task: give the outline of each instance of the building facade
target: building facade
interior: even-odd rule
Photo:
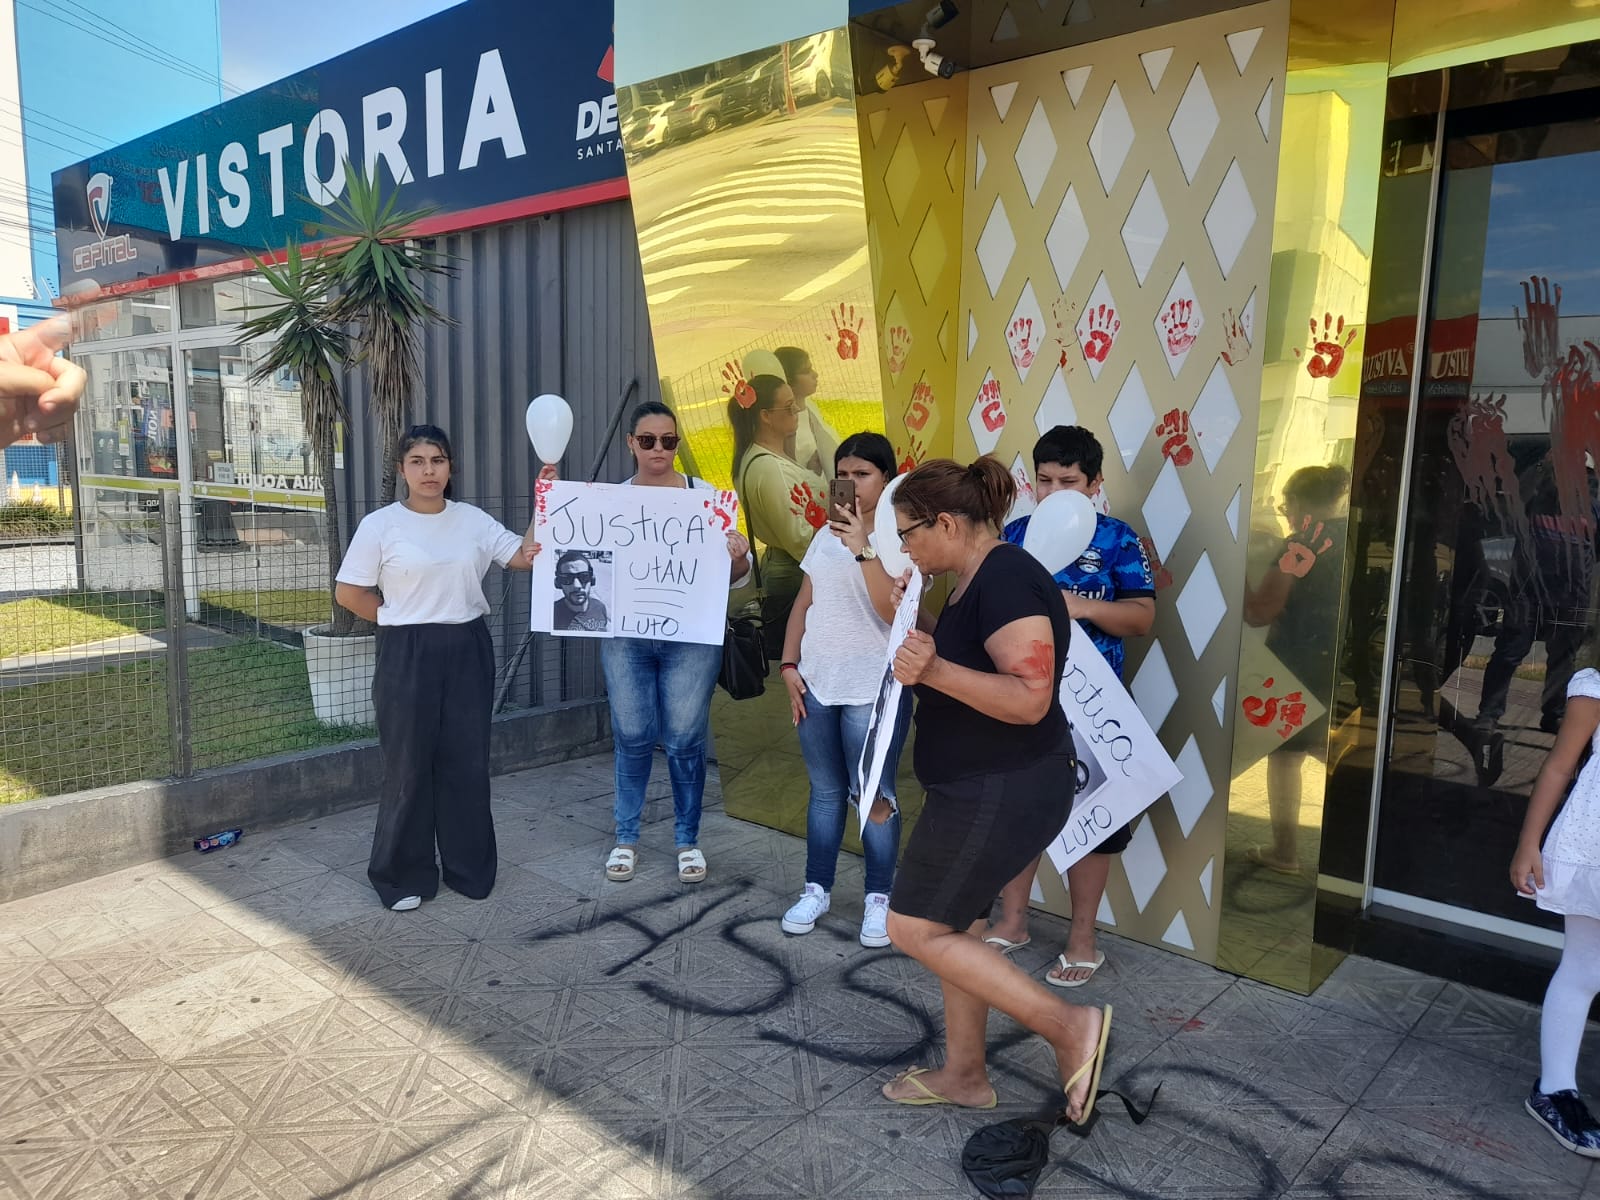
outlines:
[[[1333,11],[1296,0],[1176,0],[1157,6],[1082,0],[812,0],[772,7],[717,0],[667,8],[623,0],[611,11],[576,10],[554,31],[505,0],[474,0],[370,46],[56,173],[62,270],[93,284],[80,356],[92,376],[77,434],[89,572],[120,583],[142,567],[117,538],[116,514],[162,488],[192,497],[196,522],[236,505],[305,512],[321,502],[303,453],[294,380],[252,386],[234,325],[255,290],[247,258],[314,235],[346,155],[433,215],[422,233],[443,238],[462,268],[436,295],[456,327],[428,332],[421,411],[457,432],[480,496],[525,492],[530,468],[519,415],[534,393],[564,392],[579,414],[567,475],[624,471],[611,418],[632,387],[676,404],[694,473],[731,485],[728,409],[754,353],[797,345],[819,368],[813,413],[837,433],[883,429],[905,462],[995,453],[1028,485],[1035,437],[1060,422],[1090,425],[1106,446],[1104,502],[1139,532],[1156,564],[1155,633],[1129,647],[1128,686],[1185,777],[1138,821],[1098,917],[1120,933],[1281,985],[1309,991],[1352,948],[1521,992],[1540,987],[1556,924],[1508,892],[1504,867],[1573,669],[1593,663],[1595,508],[1590,392],[1596,362],[1586,211],[1599,172],[1588,111],[1600,98],[1600,27],[1578,2],[1363,0]],[[808,787],[781,692],[714,710],[728,811],[798,832]],[[358,415],[340,461],[341,495],[363,503],[377,490],[372,438]],[[1067,897],[1046,877],[1037,900],[1060,911]]]

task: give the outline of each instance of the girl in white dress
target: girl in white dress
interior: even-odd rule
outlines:
[[[1546,993],[1541,1020],[1541,1075],[1524,1104],[1530,1114],[1566,1148],[1586,1157],[1600,1157],[1600,1127],[1580,1097],[1575,1077],[1578,1055],[1591,1003],[1600,988],[1600,754],[1589,757],[1562,808],[1562,795],[1588,747],[1600,751],[1600,672],[1587,668],[1573,676],[1568,687],[1568,702],[1556,742],[1536,780],[1509,873],[1514,886],[1544,909],[1564,915],[1564,942],[1561,960]]]

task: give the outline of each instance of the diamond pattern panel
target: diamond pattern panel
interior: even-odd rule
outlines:
[[[1105,447],[1104,482],[1096,502],[1149,540],[1175,584],[1159,593],[1153,635],[1127,643],[1129,686],[1186,772],[1184,783],[1137,824],[1135,847],[1115,866],[1102,916],[1115,917],[1119,931],[1208,959],[1216,955],[1219,916],[1203,876],[1224,843],[1234,707],[1225,704],[1235,670],[1257,412],[1241,399],[1260,395],[1262,354],[1251,348],[1255,317],[1266,312],[1272,221],[1257,218],[1273,208],[1287,35],[1283,7],[1260,4],[973,71],[967,159],[988,159],[981,176],[968,169],[960,315],[970,337],[958,369],[965,421],[957,422],[957,459],[991,448],[1006,464],[1029,464],[1033,438],[1056,424],[1081,423],[1096,431]],[[1097,0],[1050,0],[1050,9],[1012,0],[1008,8],[1024,38],[1038,35],[1037,20],[1059,24],[1104,8]]]

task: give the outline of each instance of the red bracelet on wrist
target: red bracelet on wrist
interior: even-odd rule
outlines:
[[[794,670],[798,673],[798,665],[794,662],[782,662],[780,665],[780,675],[787,670]]]

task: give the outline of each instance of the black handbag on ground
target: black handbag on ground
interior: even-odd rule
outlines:
[[[758,561],[752,543],[751,550],[752,572],[754,576],[754,596],[735,613],[727,618],[721,666],[717,680],[718,685],[735,701],[757,698],[764,693],[769,667],[764,640],[764,623],[761,618],[762,593]],[[741,524],[745,517],[742,502],[739,509]]]
[[[1065,1126],[1080,1136],[1086,1136],[1099,1116],[1099,1109],[1084,1126],[1071,1126],[1063,1109],[1051,1116],[1041,1119],[1018,1118],[982,1127],[970,1136],[962,1149],[961,1164],[964,1174],[982,1195],[993,1200],[1029,1200],[1033,1197],[1041,1175],[1050,1162],[1050,1143],[1055,1131]],[[1159,1083],[1142,1112],[1126,1095],[1111,1089],[1100,1089],[1099,1098],[1113,1097],[1120,1100],[1135,1125],[1141,1125],[1148,1117],[1161,1087]]]

